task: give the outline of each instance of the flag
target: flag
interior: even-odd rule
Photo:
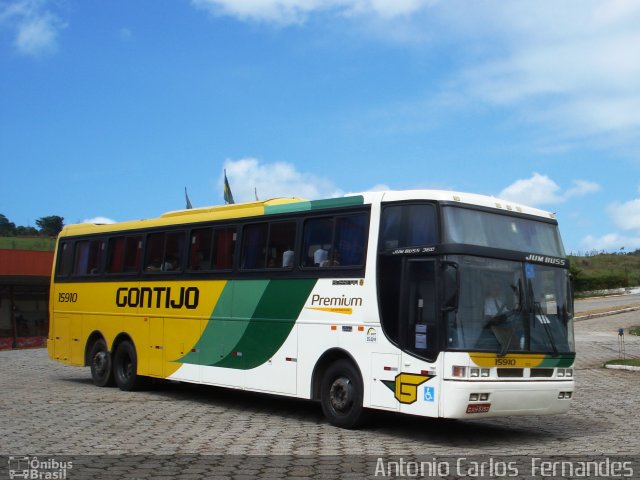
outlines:
[[[234,204],[235,202],[231,191],[230,188],[226,174],[226,170],[224,170],[224,199],[226,204]]]
[[[186,205],[186,209],[191,209],[193,208],[187,193],[187,189],[185,186],[185,191]]]

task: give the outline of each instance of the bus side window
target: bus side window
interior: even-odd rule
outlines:
[[[268,247],[267,251],[268,255],[267,268],[289,268],[293,266],[293,249],[295,240],[296,226],[296,222],[278,222],[270,225]]]
[[[76,242],[73,273],[75,275],[95,275],[99,273],[100,265],[105,243],[101,240],[86,240]]]
[[[71,272],[73,264],[73,242],[61,242],[58,251],[58,258],[57,263],[56,276],[60,277],[64,277],[68,276]]]
[[[233,266],[237,235],[236,227],[227,227],[223,228],[217,228],[214,233],[213,260],[213,267],[218,270],[231,270]]]
[[[316,267],[325,266],[325,263],[329,261],[329,256],[332,245],[333,227],[333,218],[320,218],[318,219],[310,219],[306,221],[304,225],[303,244],[302,250],[303,254],[302,262],[304,267]]]
[[[334,249],[335,253],[334,258],[335,265],[350,266],[357,266],[362,265],[366,242],[367,224],[367,217],[365,214],[337,217]]]
[[[201,229],[193,230],[191,237],[189,260],[188,270],[209,270],[212,268],[211,255],[212,251],[213,233],[212,228]]]
[[[243,269],[261,269],[266,267],[266,252],[268,223],[245,225],[243,232],[242,258],[241,263]]]
[[[137,272],[140,264],[141,236],[118,236],[108,240],[106,270],[107,273],[132,273]]]

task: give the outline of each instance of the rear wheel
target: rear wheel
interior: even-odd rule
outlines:
[[[132,391],[139,387],[141,383],[141,378],[137,373],[137,354],[134,346],[130,341],[126,340],[119,344],[116,350],[113,361],[113,366],[115,382],[120,389],[124,391]]]
[[[349,429],[357,427],[364,420],[363,397],[363,388],[359,373],[350,361],[344,360],[339,360],[330,365],[323,376],[320,394],[323,413],[330,423],[336,426]]]
[[[114,385],[114,379],[112,367],[112,360],[105,341],[101,339],[95,341],[90,351],[89,356],[90,366],[92,379],[94,384],[99,387],[108,387]]]

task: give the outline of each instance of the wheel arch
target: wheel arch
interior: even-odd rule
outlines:
[[[99,340],[104,341],[108,350],[108,344],[105,337],[102,332],[98,330],[94,330],[88,337],[85,345],[84,360],[84,367],[91,365],[91,360],[89,356],[94,344]]]
[[[317,361],[312,374],[311,383],[311,400],[320,400],[320,392],[322,380],[324,374],[331,364],[339,360],[347,360],[353,365],[359,376],[359,379],[362,387],[364,387],[363,376],[360,368],[357,362],[351,354],[342,348],[333,348],[323,353]]]

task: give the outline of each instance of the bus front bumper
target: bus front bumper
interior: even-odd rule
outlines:
[[[567,412],[574,394],[575,381],[539,381],[517,382],[467,381],[445,380],[442,387],[441,416],[446,418],[467,419],[514,415],[544,415],[559,414]]]

